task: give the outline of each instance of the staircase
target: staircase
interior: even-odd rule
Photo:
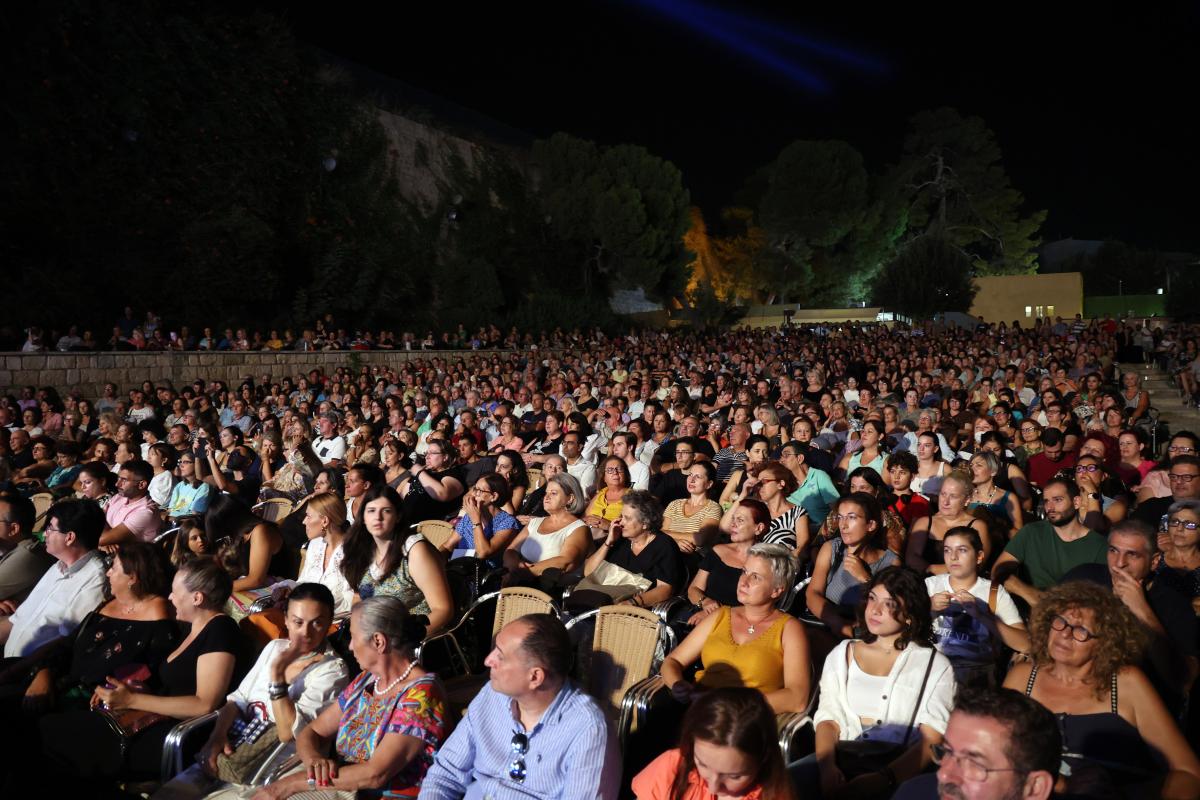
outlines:
[[[1172,382],[1170,376],[1160,370],[1154,365],[1126,363],[1121,365],[1122,372],[1129,371],[1137,372],[1141,376],[1142,386],[1150,393],[1150,404],[1160,412],[1160,421],[1168,424],[1171,434],[1184,430],[1200,433],[1200,409],[1186,403]],[[1160,447],[1165,447],[1166,442],[1159,442]]]

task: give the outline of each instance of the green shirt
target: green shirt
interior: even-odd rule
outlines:
[[[1059,537],[1050,522],[1043,520],[1024,525],[1004,550],[1020,562],[1028,573],[1032,585],[1039,590],[1044,590],[1059,583],[1065,574],[1079,565],[1090,563],[1107,564],[1107,538],[1093,530],[1077,540],[1065,542]]]

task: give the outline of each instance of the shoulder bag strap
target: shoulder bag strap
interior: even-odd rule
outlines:
[[[999,582],[992,580],[990,586],[987,604],[990,612],[994,615],[996,611],[999,585]]]
[[[931,672],[934,659],[937,651],[932,649],[918,694],[918,697],[908,724],[902,746],[907,745],[909,739],[916,722],[916,718],[923,701],[923,697]]]

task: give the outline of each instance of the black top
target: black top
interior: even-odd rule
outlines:
[[[650,588],[654,588],[660,582],[668,584],[678,590],[683,582],[685,573],[683,560],[677,545],[673,538],[664,534],[656,534],[640,553],[634,556],[629,539],[620,538],[610,549],[606,557],[607,561],[654,582]]]
[[[1145,522],[1158,531],[1163,516],[1167,514],[1169,507],[1176,502],[1172,496],[1155,498],[1139,503],[1131,517]]]
[[[655,459],[660,463],[675,463],[675,449],[678,439],[672,438],[659,447],[655,452]],[[714,458],[716,453],[711,444],[707,439],[696,437],[695,448],[696,453],[706,455],[710,460]]]
[[[730,566],[721,560],[714,550],[709,550],[700,564],[700,569],[709,573],[704,594],[724,606],[740,606],[737,597],[737,585],[742,573],[742,568]]]
[[[1200,656],[1200,627],[1189,600],[1162,580],[1151,576],[1152,580],[1146,588],[1146,598],[1151,610],[1167,633],[1166,637],[1153,634],[1139,666],[1158,691],[1168,709],[1175,713],[1182,709],[1186,690],[1181,684],[1187,673],[1185,658]],[[1063,576],[1062,582],[1080,580],[1092,582],[1111,590],[1111,574],[1106,564],[1092,564],[1078,565]]]
[[[90,688],[103,684],[108,676],[122,677],[121,672],[135,665],[145,665],[154,673],[180,642],[178,624],[172,619],[148,621],[120,619],[103,615],[98,610],[89,615],[76,630],[71,643],[71,662],[68,675],[71,682]]]
[[[222,652],[231,654],[236,657],[240,649],[240,636],[238,625],[229,617],[222,614],[211,619],[188,647],[172,661],[164,660],[158,671],[163,696],[179,696],[194,695],[196,691],[196,676],[199,657],[206,654]]]
[[[428,494],[418,476],[410,482],[410,491],[403,501],[405,521],[413,523],[429,520],[446,520],[461,507],[461,495],[449,501],[438,501]],[[429,471],[430,476],[440,481],[447,477],[453,477],[466,488],[468,487],[461,467],[455,466],[438,472]]]

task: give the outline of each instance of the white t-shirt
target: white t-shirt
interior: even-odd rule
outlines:
[[[936,648],[954,662],[967,663],[987,663],[993,660],[994,652],[990,630],[978,619],[965,612],[963,604],[953,600],[949,607],[933,617],[933,636]],[[1021,617],[1009,593],[1002,585],[997,591],[995,616],[1002,622],[1009,625],[1021,623]],[[986,614],[991,585],[991,580],[980,577],[968,591],[978,599],[982,614]],[[939,574],[926,578],[926,588],[930,596],[943,592],[951,591],[949,574]]]
[[[312,447],[323,465],[327,465],[333,460],[345,461],[346,443],[343,437],[336,435],[328,439],[318,436],[313,440]]]
[[[640,460],[635,460],[634,464],[628,467],[631,478],[631,487],[636,490],[647,490],[650,477],[650,472],[648,466]]]

